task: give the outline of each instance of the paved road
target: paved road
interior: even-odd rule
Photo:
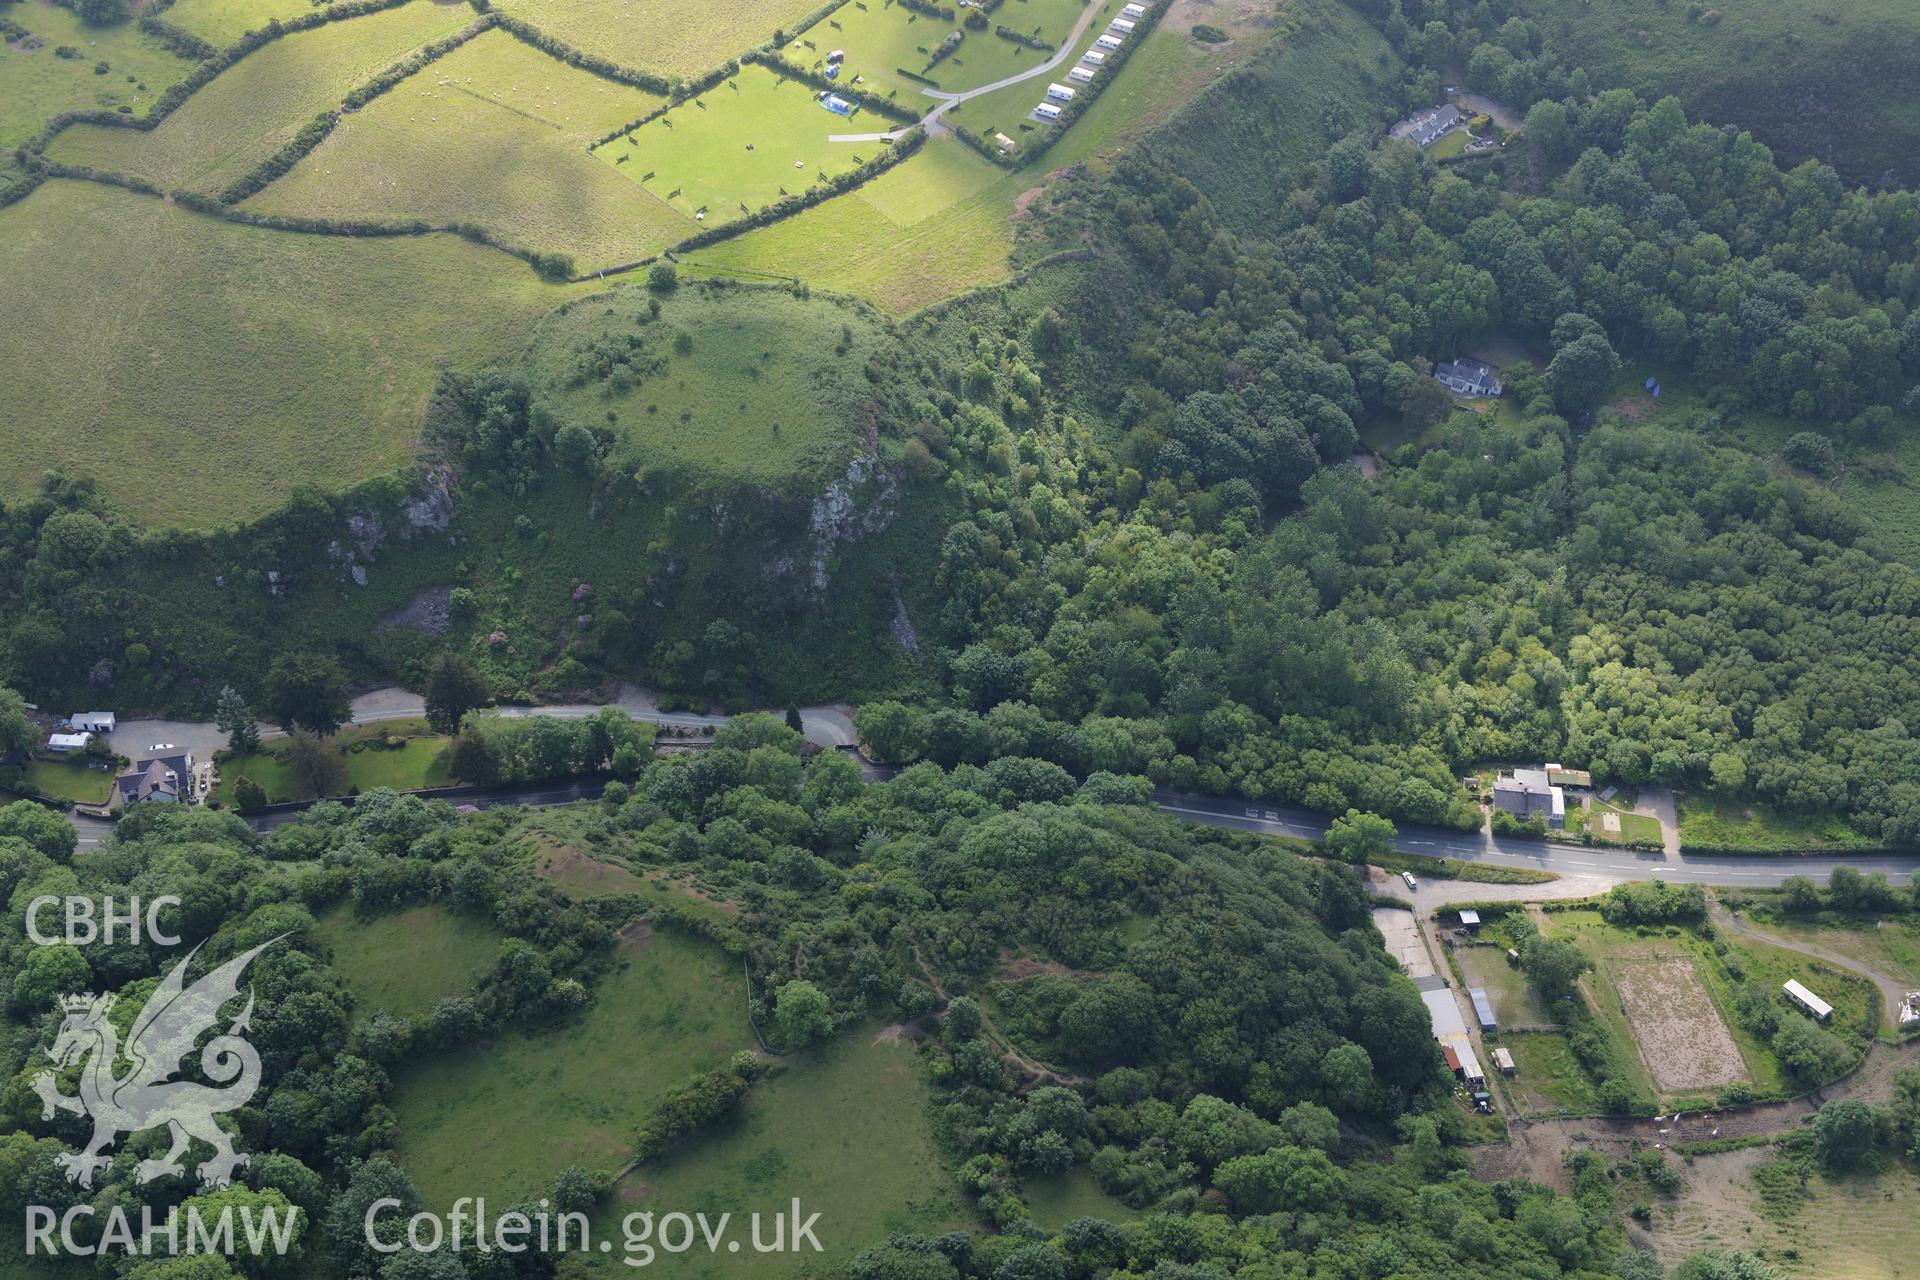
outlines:
[[[1885,872],[1896,882],[1920,869],[1920,855],[1895,855],[1731,857],[1687,856],[1530,840],[1498,840],[1491,836],[1409,826],[1401,828],[1395,847],[1409,854],[1580,875],[1607,882],[1660,878],[1669,881],[1757,887],[1776,885],[1796,873],[1824,880],[1838,864]],[[1160,807],[1183,818],[1209,825],[1267,834],[1317,839],[1325,834],[1330,821],[1324,816],[1300,810],[1159,791],[1154,800]]]

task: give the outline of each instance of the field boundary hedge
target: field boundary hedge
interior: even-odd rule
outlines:
[[[783,57],[778,52],[761,49],[742,54],[742,63],[758,63],[780,75],[803,82],[819,90],[833,93],[866,109],[903,124],[917,124],[921,117],[884,98],[848,85],[842,85]]]
[[[25,144],[25,149],[41,154],[57,135],[73,124],[84,123],[151,131],[182,106],[189,97],[247,55],[284,36],[316,29],[325,25],[396,8],[411,0],[337,0],[333,3],[287,21],[276,19],[200,62],[185,78],[166,89],[146,115],[138,118],[125,111],[84,110],[64,112],[50,118]]]
[[[485,14],[455,33],[420,48],[369,81],[350,91],[339,107],[320,112],[285,146],[246,174],[230,183],[218,196],[221,203],[234,206],[267,186],[290,170],[333,133],[343,112],[357,111],[434,62],[497,25],[497,15]]]

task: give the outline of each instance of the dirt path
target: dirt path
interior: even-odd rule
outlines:
[[[1885,1001],[1888,1022],[1897,1026],[1907,987],[1897,980],[1874,970],[1857,960],[1816,944],[1786,937],[1753,926],[1715,900],[1709,906],[1710,917],[1716,926],[1770,945],[1809,956],[1838,968],[1869,979],[1880,991]]]
[[[982,1027],[988,1038],[999,1050],[1003,1062],[1013,1068],[1019,1080],[1015,1092],[1023,1094],[1043,1084],[1078,1086],[1092,1083],[1089,1077],[1058,1070],[1036,1060],[1027,1058],[1014,1047],[1012,1041],[995,1024],[983,1003],[980,1007]],[[919,942],[915,940],[910,944],[916,963],[944,1006],[949,999],[943,984],[925,960]]]

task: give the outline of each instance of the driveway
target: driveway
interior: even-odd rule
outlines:
[[[940,100],[940,104],[922,118],[921,123],[930,136],[937,136],[948,129],[939,118],[952,107],[969,100],[1050,73],[1071,60],[1077,60],[1081,52],[1080,41],[1090,27],[1105,16],[1105,5],[1089,4],[1072,30],[1052,57],[1022,72],[974,89],[953,93],[928,88],[921,91],[925,96]]]

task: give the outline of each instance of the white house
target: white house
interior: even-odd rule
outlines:
[[[1065,85],[1057,83],[1050,83],[1046,91],[1049,98],[1061,102],[1071,102],[1076,95],[1076,90]]]
[[[1035,107],[1032,114],[1036,117],[1048,121],[1057,120],[1062,113],[1060,107],[1051,103],[1043,102]]]
[[[48,738],[47,747],[48,752],[64,754],[85,751],[92,743],[94,735],[88,732],[70,734],[54,733]]]
[[[1096,45],[1101,49],[1109,51],[1116,50],[1122,47],[1123,41],[1120,37],[1110,34],[1103,34],[1096,39]]]
[[[1068,71],[1068,78],[1076,83],[1083,84],[1091,82],[1096,74],[1093,69],[1083,66],[1076,66]]]
[[[1125,35],[1130,34],[1134,31],[1136,23],[1130,19],[1122,18],[1116,18],[1109,25],[1109,30]]]
[[[1083,54],[1082,62],[1098,67],[1106,61],[1106,53],[1097,49],[1092,49]]]
[[[87,712],[74,713],[68,718],[68,723],[74,732],[83,733],[112,734],[116,725],[115,713],[92,711]]]

